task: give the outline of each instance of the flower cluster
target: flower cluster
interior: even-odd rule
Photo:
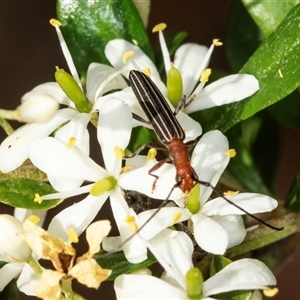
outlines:
[[[250,193],[240,193],[212,198],[213,191],[234,152],[229,146],[227,138],[218,130],[205,132],[195,145],[190,160],[185,161],[192,173],[193,190],[186,194],[180,188],[179,163],[174,161],[178,168],[169,163],[159,164],[150,150],[148,155],[128,155],[127,149],[135,126],[151,127],[148,122],[140,122],[147,117],[126,79],[130,70],[137,69],[146,73],[157,86],[172,109],[178,105],[182,109],[176,109],[176,117],[185,134],[185,140],[179,140],[182,145],[198,138],[203,133],[200,125],[187,114],[204,109],[239,101],[255,93],[260,87],[254,75],[238,74],[225,77],[204,88],[211,70],[206,69],[214,47],[222,44],[216,39],[210,48],[194,44],[184,44],[177,49],[172,64],[163,36],[161,24],[155,29],[159,34],[167,79],[167,85],[162,81],[155,65],[138,46],[121,39],[110,40],[103,51],[113,67],[97,63],[91,63],[87,71],[86,86],[83,87],[56,21],[52,21],[56,29],[72,75],[58,68],[55,75],[57,81],[39,85],[22,98],[22,120],[28,122],[4,140],[0,147],[0,171],[5,172],[16,170],[28,157],[34,166],[45,173],[51,186],[58,192],[41,196],[36,194],[36,201],[67,198],[77,195],[88,194],[81,201],[64,209],[54,217],[46,231],[28,220],[21,220],[5,215],[0,216],[0,236],[1,260],[8,262],[0,271],[0,290],[19,273],[18,286],[24,293],[46,299],[68,298],[72,294],[71,281],[75,277],[81,284],[97,289],[113,272],[100,267],[94,257],[99,251],[101,242],[104,249],[111,252],[117,248],[122,250],[128,262],[135,264],[146,261],[149,249],[165,270],[160,278],[153,276],[147,270],[133,274],[122,274],[116,278],[114,285],[118,299],[152,299],[156,298],[173,299],[201,299],[229,291],[265,289],[277,282],[271,272],[263,263],[253,259],[245,259],[232,262],[205,281],[199,269],[194,267],[192,260],[195,244],[204,251],[217,255],[223,255],[228,248],[238,245],[245,239],[246,231],[242,216],[246,211],[252,214],[270,211],[277,207],[277,202],[269,196]],[[151,209],[136,213],[127,202],[125,196],[127,191],[134,191],[159,200],[173,200],[172,204],[156,210]],[[106,237],[111,228],[108,221],[92,222],[108,198],[120,237]],[[95,125],[104,165],[100,166],[89,155],[89,143],[90,137],[87,126],[90,121]],[[76,251],[71,244],[85,230],[90,250],[75,261]],[[55,270],[45,270],[38,262],[39,258],[51,260]],[[31,110],[36,101],[40,104],[45,102],[45,114]],[[173,224],[186,223],[186,232],[173,230]]]

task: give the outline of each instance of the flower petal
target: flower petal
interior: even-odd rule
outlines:
[[[217,130],[213,130],[208,132],[202,136],[195,148],[192,155],[191,163],[201,181],[208,182],[213,186],[215,186],[224,170],[229,162],[229,157],[225,153],[228,149],[228,140],[221,132]],[[212,191],[211,188],[201,184],[200,195],[200,200],[202,205],[206,202]]]
[[[34,296],[36,296],[36,293],[34,289],[37,284],[39,283],[40,279],[40,278],[33,270],[29,265],[25,264],[24,265],[23,269],[17,281],[17,285],[19,290],[27,295]]]
[[[278,203],[276,200],[266,195],[253,193],[240,193],[233,196],[225,196],[230,200],[243,209],[250,213],[261,213],[271,211],[277,207]],[[207,202],[204,206],[201,212],[209,216],[214,215],[222,215],[235,214],[242,215],[246,213],[224,200],[224,199],[220,197]]]
[[[36,95],[47,95],[56,100],[58,103],[73,107],[74,107],[74,103],[70,100],[61,88],[56,82],[46,82],[48,83],[44,83],[37,86],[33,89],[22,96],[21,101],[22,103],[27,100]]]
[[[0,147],[0,171],[4,173],[10,172],[20,166],[28,157],[28,150],[30,142],[35,139],[42,137],[47,136],[65,122],[71,119],[77,112],[71,109],[64,109],[58,111],[54,117],[47,122],[41,123],[27,124],[19,128],[15,131],[3,141]]]
[[[147,257],[147,248],[143,241],[142,241],[138,235],[135,235],[134,230],[131,230],[130,226],[126,220],[127,216],[131,216],[135,217],[136,215],[133,210],[128,207],[126,202],[121,192],[120,188],[116,188],[113,192],[110,197],[110,201],[114,216],[116,222],[120,233],[122,243],[126,241],[122,248],[127,259],[131,263],[138,263],[144,261]]]
[[[8,263],[1,267],[0,272],[0,291],[2,291],[12,279],[17,277],[22,270],[24,265],[24,263]]]
[[[116,40],[109,41],[105,48],[105,54],[107,58],[114,67],[118,70],[129,70],[136,69],[135,65],[132,64],[130,58],[127,63],[123,63],[123,55],[128,51],[133,51],[135,56],[131,57],[142,71],[145,67],[150,69],[151,78],[163,93],[165,93],[166,89],[165,85],[163,83],[160,79],[160,77],[156,67],[149,57],[137,46],[125,40],[121,39],[114,39]]]
[[[91,117],[91,115],[90,114],[82,113],[78,113],[69,122],[62,127],[55,133],[55,137],[65,143],[67,143],[70,139],[71,138],[76,138],[76,146],[80,148],[83,152],[89,155],[89,133],[87,129],[87,125]]]
[[[216,222],[210,218],[202,214],[196,214],[192,216],[192,220],[194,224],[194,234],[197,244],[204,250],[213,254],[220,255],[224,254],[228,246],[228,235],[224,228]]]
[[[100,109],[97,134],[99,143],[100,143],[103,157],[107,171],[116,178],[118,178],[121,169],[122,159],[117,157],[115,152],[115,148],[117,146],[123,150],[127,147],[130,138],[132,126],[132,116],[129,107],[119,100],[120,99],[113,98],[105,100],[102,105]]]
[[[106,171],[96,164],[96,163],[77,148],[67,148],[67,145],[54,138],[46,137],[41,139],[35,140],[31,143],[29,151],[29,156],[32,162],[40,169],[46,173],[55,177],[59,176],[63,179],[71,180],[69,179],[96,181],[107,175]]]
[[[259,88],[259,83],[257,79],[252,75],[244,74],[237,74],[224,77],[212,83],[203,89],[200,94],[196,96],[194,100],[186,109],[186,113],[190,113],[208,108],[222,105],[239,101],[244,99],[250,96],[256,92]]]
[[[276,285],[276,279],[272,273],[264,263],[255,259],[242,259],[231,263],[215,275],[204,282],[203,292],[204,296],[208,296],[226,292],[230,291],[243,290],[265,289],[268,285]]]
[[[116,72],[116,70],[110,66],[102,64],[96,63],[90,63],[87,73],[86,95],[89,100],[93,103],[95,102],[96,98],[112,90],[118,89],[122,89],[128,86],[124,78],[120,75],[116,77],[105,85],[104,89],[101,91],[101,95],[95,95],[99,87],[108,77],[110,75]]]
[[[68,229],[70,228],[74,229],[78,236],[80,235],[93,220],[105,202],[108,197],[110,193],[107,192],[99,197],[94,197],[90,195],[81,201],[63,210],[54,217],[50,223],[48,228],[48,232],[56,236],[65,241],[68,241]]]
[[[245,229],[244,222],[241,216],[237,215],[227,215],[225,216],[214,216],[210,218],[219,224],[220,224],[227,233],[228,235],[228,244],[227,248],[231,248],[232,247],[240,244],[244,239],[246,235],[246,231]]]
[[[129,275],[122,275],[116,278],[114,283],[114,287],[116,294],[118,300],[125,299],[123,300],[133,299],[131,300],[150,299],[148,300],[157,299],[171,299],[169,300],[180,299],[185,300],[187,297],[186,292],[183,290],[175,287],[155,277],[148,275],[139,275],[131,274]]]
[[[206,54],[209,49],[205,46],[200,45],[193,43],[187,43],[182,45],[176,50],[174,58],[174,63],[175,67],[179,69],[181,73],[183,81],[183,95],[189,96],[196,85],[199,81],[201,73],[208,65],[203,66],[202,70],[199,70],[199,67]]]
[[[186,221],[191,217],[191,213],[187,209],[176,207],[163,207],[145,226],[141,231],[140,234],[142,236],[147,240],[151,239],[157,234],[168,227],[176,223]],[[147,222],[152,215],[158,210],[156,209],[152,209],[143,212],[138,215],[139,219],[139,225],[141,226]]]

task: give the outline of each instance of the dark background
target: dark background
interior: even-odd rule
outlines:
[[[59,45],[55,31],[49,23],[49,19],[56,16],[54,0],[42,1],[43,0],[31,1],[22,0],[16,1],[6,1],[0,0],[0,108],[13,109],[19,104],[21,96],[40,83],[54,80],[54,69],[56,65],[67,69],[66,64]],[[209,46],[213,38],[219,38],[224,41],[226,36],[226,27],[231,7],[233,1],[169,0],[153,0],[149,23],[149,34],[153,26],[161,22],[167,23],[168,29],[174,31],[184,30],[190,33],[186,41],[202,44]],[[293,178],[300,168],[300,161],[297,149],[300,149],[300,142],[299,133],[294,129],[282,127],[281,132],[282,146],[276,188],[278,199],[284,197]],[[300,263],[295,255],[277,276],[278,280],[279,293],[274,299],[299,299],[300,288],[299,283],[299,273]],[[220,47],[215,50],[210,67],[231,72],[226,62],[224,48]],[[105,288],[110,284],[104,283],[101,287],[101,292],[85,294],[87,299],[114,299],[114,293]],[[11,208],[1,205],[0,213],[12,212]],[[91,153],[95,158],[98,154],[98,148],[94,147]],[[0,137],[1,142],[5,136],[0,128]],[[49,219],[55,214],[55,210],[49,213]],[[153,41],[156,41],[156,36],[153,36]],[[109,217],[103,214],[99,217]],[[16,122],[15,127],[20,126]],[[22,299],[27,298],[22,295]]]

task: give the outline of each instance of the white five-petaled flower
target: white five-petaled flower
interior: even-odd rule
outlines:
[[[191,258],[193,251],[193,246],[191,241],[186,234],[182,232],[178,232],[167,229],[160,236],[157,241],[153,240],[149,246],[150,250],[165,269],[165,273],[159,278],[150,275],[130,274],[125,274],[118,277],[115,281],[114,286],[116,293],[118,299],[189,299],[185,280],[187,272],[193,267]],[[230,291],[244,290],[265,289],[269,286],[276,284],[276,279],[272,273],[265,264],[255,259],[241,259],[230,264],[203,283],[202,298],[199,294],[199,299],[213,299],[210,296]]]
[[[96,109],[93,107],[90,113],[79,112],[75,107],[74,103],[68,97],[56,82],[47,82],[36,87],[21,98],[24,104],[41,99],[51,99],[58,103],[69,107],[58,110],[48,121],[41,123],[29,123],[19,128],[4,140],[0,146],[0,171],[6,173],[14,170],[20,166],[28,157],[28,149],[31,141],[49,135],[59,128],[55,134],[57,138],[65,142],[71,137],[75,137],[77,141],[77,146],[86,153],[89,154],[89,134],[87,129],[87,125]],[[104,64],[92,63],[89,67],[87,72],[86,93],[87,100],[93,105],[97,99],[110,90],[121,89],[127,86],[125,81],[120,75],[110,80],[105,84],[107,78],[116,72],[113,68]],[[61,45],[73,77],[81,88],[83,90],[80,80],[68,49],[58,28],[57,28]]]
[[[63,198],[85,193],[90,193],[85,199],[59,213],[51,224],[55,231],[66,232],[66,223],[64,220],[68,219],[68,227],[77,228],[77,232],[81,233],[94,218],[109,196],[114,216],[117,223],[122,240],[124,240],[133,234],[135,224],[134,220],[135,214],[133,210],[129,208],[123,196],[122,189],[128,190],[127,184],[120,184],[122,177],[126,174],[135,185],[140,185],[148,174],[140,177],[133,176],[130,178],[131,171],[126,172],[122,167],[122,158],[116,154],[116,149],[125,149],[128,145],[131,133],[132,123],[132,117],[128,106],[118,99],[112,98],[101,102],[98,126],[98,140],[100,144],[106,170],[96,164],[92,159],[75,146],[68,148],[66,144],[57,139],[48,137],[33,141],[30,146],[29,156],[34,164],[49,176],[55,176],[60,180],[61,184],[57,189],[60,193],[50,195],[43,197],[44,199]],[[137,235],[122,247],[128,260],[134,263],[142,261],[146,259],[147,255],[146,247]],[[85,180],[93,183],[79,188],[80,184]],[[73,188],[76,183],[77,188]]]
[[[219,42],[214,42],[210,48],[193,43],[182,44],[176,51],[174,57],[174,65],[181,73],[183,89],[182,96],[186,95],[188,99],[193,99],[184,112],[190,113],[208,108],[236,102],[244,99],[255,93],[259,88],[259,84],[257,80],[253,75],[245,74],[238,74],[226,76],[214,82],[203,89],[205,82],[202,82],[195,90],[195,86],[199,83],[200,76],[207,66],[215,44]],[[116,39],[109,42],[105,49],[106,56],[110,62],[117,70],[122,69],[135,69],[137,64],[143,70],[148,69],[152,79],[159,88],[163,94],[167,97],[167,88],[161,80],[155,65],[147,55],[137,46],[131,43],[121,39]],[[166,75],[168,74],[171,68],[171,63],[167,48],[163,36],[162,31],[158,31],[165,65]],[[129,51],[134,51],[133,57],[135,64],[132,64],[130,58],[125,64],[122,60],[122,55]]]
[[[163,207],[149,223],[140,233],[145,239],[150,239],[166,227],[189,218],[193,221],[193,225],[190,229],[194,232],[195,238],[200,247],[206,251],[216,254],[223,254],[227,248],[237,245],[242,242],[245,237],[246,233],[243,221],[240,215],[245,213],[238,209],[221,197],[208,201],[213,189],[205,185],[200,185],[199,211],[191,213],[186,207],[182,193],[179,188],[175,188],[170,197],[180,207],[174,210],[174,207]],[[217,184],[230,159],[227,153],[228,149],[228,139],[219,131],[215,130],[204,134],[195,147],[191,159],[191,164],[200,180],[209,183],[213,186]],[[146,194],[151,197],[162,199],[166,198],[169,192],[175,184],[175,167],[170,164],[166,164],[153,173],[159,176],[156,185],[156,189],[152,192],[153,176],[148,176],[141,184],[137,186],[127,178],[125,173],[120,182],[130,188]],[[233,196],[227,196],[227,198],[245,210],[252,214],[266,212],[275,209],[278,203],[271,197],[264,195],[252,193],[241,193]],[[148,220],[154,212],[154,210],[149,210],[139,214],[139,222],[142,224]],[[145,166],[132,171],[131,177],[136,173],[137,178],[141,176],[149,170],[149,166]]]

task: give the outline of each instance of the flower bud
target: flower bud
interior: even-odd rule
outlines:
[[[49,95],[45,94],[32,94],[29,98],[22,103],[17,109],[19,113],[20,119],[22,122],[31,123],[36,122],[41,123],[46,122],[52,118],[55,114],[59,108],[59,103]]]
[[[12,216],[3,214],[0,217],[0,247],[6,256],[10,261],[17,262],[23,262],[28,259],[31,255],[31,250],[26,244],[21,237],[18,236],[18,233],[23,233],[23,224],[19,220]]]

